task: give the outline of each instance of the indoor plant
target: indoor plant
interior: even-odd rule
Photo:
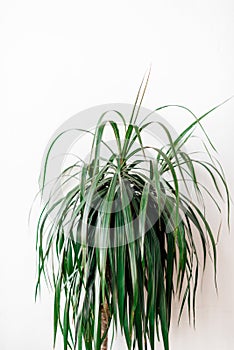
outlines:
[[[37,232],[38,270],[37,294],[43,274],[54,290],[54,342],[59,326],[63,334],[64,348],[81,349],[84,342],[86,349],[107,349],[107,332],[112,320],[114,328],[118,323],[125,337],[127,348],[132,349],[137,345],[142,350],[149,341],[152,350],[155,346],[155,333],[158,337],[160,327],[165,349],[169,349],[168,334],[170,323],[172,297],[177,291],[181,299],[181,314],[186,300],[188,304],[188,313],[192,312],[195,321],[195,302],[199,271],[199,247],[194,235],[199,236],[203,253],[203,269],[205,266],[207,253],[212,255],[216,285],[216,240],[205,215],[203,194],[208,195],[219,213],[220,208],[215,195],[222,196],[219,184],[223,185],[226,195],[229,222],[229,193],[222,169],[209,150],[215,149],[200,123],[217,106],[197,119],[193,114],[195,120],[174,140],[166,126],[158,121],[158,125],[166,135],[168,142],[163,148],[151,147],[144,144],[141,135],[152,124],[146,119],[138,124],[138,116],[148,79],[141,84],[129,122],[119,112],[115,111],[124,127],[124,136],[122,141],[119,125],[115,120],[104,121],[102,116],[98,119],[93,138],[90,161],[86,163],[79,161],[60,174],[66,184],[74,180],[79,173],[79,181],[60,198],[46,203],[39,217]],[[204,132],[206,144],[204,150],[208,159],[184,152],[184,147],[193,135],[196,126],[200,126]],[[104,158],[101,151],[104,131],[107,125],[111,126],[117,147],[117,153],[110,150],[111,154],[108,159]],[[212,193],[198,181],[197,174],[198,167],[208,174],[216,193]],[[42,193],[46,184],[46,168],[49,161],[49,150],[42,174]],[[191,198],[189,194],[188,184],[194,189],[195,197]],[[154,156],[150,158],[145,154],[148,149],[154,152]],[[51,221],[50,214],[56,210],[56,217]],[[72,175],[68,175],[71,170],[76,170]],[[51,198],[57,194],[51,192]],[[156,109],[161,110],[169,106]]]

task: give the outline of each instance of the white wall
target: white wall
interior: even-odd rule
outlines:
[[[35,262],[35,234],[29,231],[27,225],[27,215],[37,187],[37,182],[42,154],[50,136],[62,122],[80,110],[100,103],[123,102],[132,103],[143,74],[149,63],[152,62],[152,74],[144,106],[150,108],[168,103],[184,104],[200,114],[234,93],[234,2],[230,0],[212,0],[103,1],[51,1],[7,0],[0,3],[0,26],[1,48],[0,61],[1,169],[1,226],[0,263],[0,350],[52,350],[52,297],[44,289],[42,301],[34,304]],[[217,298],[213,284],[211,266],[206,273],[202,289],[199,289],[197,309],[197,327],[195,332],[188,324],[186,314],[178,328],[176,324],[176,304],[174,310],[171,338],[171,350],[194,349],[231,350],[234,342],[234,233],[228,234],[225,225],[220,238],[218,268],[219,294]],[[234,170],[233,154],[234,138],[234,100],[207,119],[204,124],[209,134],[216,144],[233,195],[232,185]],[[169,114],[170,122],[178,128],[186,123],[182,117]],[[113,349],[123,349],[120,336]]]

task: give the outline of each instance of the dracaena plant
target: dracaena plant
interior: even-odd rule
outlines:
[[[173,296],[178,295],[181,304],[179,319],[186,302],[188,307],[188,313],[195,321],[195,302],[200,270],[205,268],[207,254],[212,258],[216,284],[216,236],[206,216],[205,206],[207,198],[213,202],[218,214],[222,213],[218,198],[225,194],[229,214],[229,193],[221,166],[213,155],[215,149],[203,128],[201,123],[204,118],[218,106],[198,118],[185,107],[177,106],[184,109],[193,116],[194,121],[174,139],[164,123],[158,122],[158,127],[166,134],[167,143],[162,147],[150,146],[143,141],[142,134],[152,126],[153,121],[149,121],[147,117],[139,123],[138,116],[147,83],[143,83],[140,88],[129,120],[118,111],[114,112],[122,126],[114,119],[104,120],[103,115],[98,119],[94,132],[90,132],[93,138],[90,160],[86,162],[80,160],[61,172],[60,179],[64,188],[71,182],[70,190],[63,189],[63,196],[56,198],[55,189],[41,211],[38,221],[37,231],[38,275],[36,295],[40,287],[42,275],[52,286],[54,293],[54,344],[59,327],[63,336],[64,349],[107,349],[108,330],[110,326],[114,335],[118,326],[126,340],[126,349],[138,349],[155,348],[155,338],[162,338],[165,350],[169,349],[168,335],[169,331]],[[185,151],[184,147],[193,136],[196,125],[201,128],[204,136],[203,142],[203,153]],[[106,144],[103,134],[108,125],[111,129],[117,146],[115,152]],[[206,173],[213,187],[211,191],[199,181],[197,172],[201,170]],[[53,142],[47,155],[42,174],[42,193],[46,185],[46,170]],[[109,148],[110,154],[107,159],[102,152],[102,145]],[[161,111],[169,106],[156,108]],[[145,154],[150,150],[151,157]],[[51,219],[54,210],[57,214]]]

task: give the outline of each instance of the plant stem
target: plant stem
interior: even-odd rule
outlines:
[[[103,337],[106,333],[106,336],[101,346],[101,350],[107,350],[108,346],[108,334],[105,332],[107,332],[108,324],[108,315],[109,311],[108,308],[108,304],[106,300],[105,300],[104,304],[101,305],[101,337]]]

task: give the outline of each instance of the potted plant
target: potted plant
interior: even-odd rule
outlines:
[[[229,216],[229,193],[221,166],[212,155],[214,147],[204,130],[201,123],[204,118],[218,106],[198,118],[193,115],[194,121],[178,136],[174,139],[166,126],[158,121],[158,127],[166,134],[167,144],[160,148],[143,143],[142,133],[153,125],[147,118],[138,123],[138,116],[148,79],[147,75],[146,83],[142,83],[135,102],[130,119],[116,111],[123,126],[123,137],[118,123],[113,119],[105,120],[100,116],[93,135],[90,161],[84,163],[80,160],[61,173],[63,187],[79,175],[78,180],[58,199],[52,190],[50,199],[45,204],[39,216],[37,230],[38,272],[36,295],[40,286],[42,275],[52,285],[54,292],[54,343],[58,328],[62,330],[64,348],[79,349],[107,349],[108,331],[112,323],[114,333],[118,325],[124,335],[127,349],[145,349],[149,342],[151,350],[155,348],[155,337],[161,333],[165,350],[169,349],[168,335],[170,324],[172,297],[177,293],[181,301],[180,316],[187,300],[188,306],[188,314],[192,313],[195,321],[195,308],[196,294],[200,269],[205,268],[207,253],[212,256],[216,284],[216,240],[205,213],[204,192],[211,199],[219,214],[221,210],[216,196],[222,197],[221,183],[225,190]],[[200,126],[205,135],[204,150],[206,157],[187,152],[183,149],[192,137],[196,126]],[[110,150],[110,156],[106,159],[101,152],[104,141],[103,134],[108,124],[111,129],[117,146],[117,151]],[[214,188],[213,193],[198,180],[197,168],[207,173]],[[42,193],[46,185],[46,171],[53,142],[47,155],[42,174]],[[203,262],[199,260],[201,246],[203,254]],[[150,150],[152,157],[145,155]],[[57,215],[50,217],[55,210]],[[161,110],[169,106],[156,109]]]

